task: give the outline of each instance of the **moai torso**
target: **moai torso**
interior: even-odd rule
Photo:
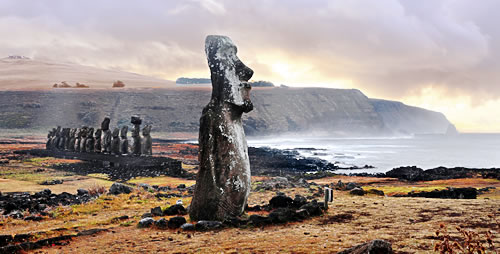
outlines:
[[[56,130],[54,142],[53,140],[53,147],[56,149],[60,149],[59,143],[61,139],[62,131],[60,126],[58,126]]]
[[[70,137],[70,133],[71,129],[69,128],[64,128],[63,130],[64,142],[63,140],[64,144],[63,143],[64,150],[69,150],[68,147],[69,147]]]
[[[128,126],[124,126],[121,128],[120,135],[120,153],[123,154],[128,154],[129,147],[127,135],[128,130]]]
[[[70,137],[68,145],[68,150],[70,151],[74,151],[75,147],[76,137],[76,133],[77,129],[76,128],[72,128],[70,131]]]
[[[101,128],[103,136],[102,137],[102,152],[105,153],[111,153],[111,141],[112,135],[110,130],[109,129],[110,118],[106,117],[101,124]]]
[[[87,135],[86,144],[86,151],[89,152],[94,152],[94,147],[95,143],[94,136],[94,128],[90,128]]]
[[[208,36],[206,40],[205,49],[211,73],[212,87],[212,97],[209,103],[203,110],[200,120],[199,143],[199,156],[200,168],[197,176],[194,194],[189,211],[191,220],[217,220],[221,221],[228,217],[242,215],[250,190],[250,184],[251,178],[247,144],[241,118],[243,113],[247,113],[253,109],[249,94],[251,88],[248,82],[254,72],[242,63],[236,55],[237,48],[227,36]]]
[[[94,136],[95,136],[94,152],[99,153],[100,153],[102,148],[101,139],[102,132],[101,129],[97,129]]]
[[[80,147],[82,136],[82,130],[81,128],[77,128],[76,133],[75,143],[74,150],[76,152],[80,152]]]
[[[54,129],[50,130],[47,136],[46,149],[49,150],[53,149],[52,146],[53,141],[55,136],[55,130],[57,129],[53,128]]]
[[[140,155],[142,150],[140,132],[140,125],[142,122],[142,121],[139,117],[135,116],[132,116],[132,118],[131,122],[134,126],[131,133],[133,143],[132,146],[132,154],[136,155]]]
[[[80,148],[80,152],[86,152],[86,144],[87,134],[89,130],[88,127],[84,126],[82,129],[81,135]]]
[[[117,128],[116,127],[113,131],[112,135],[111,150],[112,154],[119,155],[120,153],[120,144],[119,131],[121,131]]]
[[[143,139],[141,140],[142,146],[142,154],[145,155],[152,155],[152,137],[150,136],[150,132],[152,127],[153,126],[147,125],[143,128]]]

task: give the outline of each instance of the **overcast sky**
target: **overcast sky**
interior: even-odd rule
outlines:
[[[460,0],[454,1],[422,0],[411,1],[381,0],[374,1],[348,0],[343,1],[313,0],[247,0],[243,1],[193,0],[146,0],[138,1],[116,0],[37,0],[0,0],[0,55],[20,54],[34,58],[73,62],[100,67],[124,70],[174,80],[180,76],[197,77],[209,77],[204,52],[204,37],[209,34],[222,34],[231,37],[238,47],[240,58],[255,71],[254,80],[269,80],[277,84],[347,88],[358,88],[370,97],[399,100],[409,104],[443,112],[462,131],[500,131],[500,14],[500,0]]]

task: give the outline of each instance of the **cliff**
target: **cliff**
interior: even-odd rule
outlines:
[[[70,127],[91,126],[98,126],[105,116],[110,116],[112,127],[129,124],[131,115],[138,114],[143,118],[145,123],[153,125],[153,132],[182,132],[197,133],[202,109],[210,100],[210,89],[170,88],[172,89],[122,89],[118,90],[88,89],[83,90],[73,89],[56,89],[44,91],[0,91],[0,128],[48,129],[58,125]],[[265,135],[289,132],[309,134],[316,133],[338,135],[380,135],[422,133],[445,133],[450,124],[443,114],[405,105],[398,102],[370,99],[357,89],[300,88],[254,88],[252,92],[252,100],[256,108],[245,117],[244,122],[247,135]]]

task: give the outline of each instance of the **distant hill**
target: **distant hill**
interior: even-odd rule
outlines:
[[[76,86],[76,82],[87,85],[91,88],[111,88],[116,79],[124,82],[127,88],[134,88],[157,87],[166,88],[175,86],[174,82],[123,71],[109,70],[69,63],[57,63],[48,61],[32,60],[26,57],[20,56],[10,56],[0,60],[0,90],[12,90],[51,89],[55,83],[60,84],[64,81],[72,86]]]

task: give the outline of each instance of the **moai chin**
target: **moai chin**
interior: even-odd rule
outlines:
[[[111,153],[111,140],[112,134],[110,130],[109,129],[110,119],[109,117],[105,117],[105,118],[101,124],[101,129],[103,134],[102,139],[102,152],[105,153]]]
[[[116,127],[113,131],[112,135],[111,150],[112,154],[119,155],[120,153],[120,141],[119,134],[120,130],[117,128]]]
[[[143,129],[143,138],[141,142],[142,144],[142,154],[145,155],[152,155],[152,136],[151,138],[150,133],[152,126],[150,125],[146,125]]]
[[[210,101],[203,111],[200,120],[199,143],[199,155],[200,167],[197,177],[194,195],[189,211],[191,220],[223,220],[229,216],[238,216],[243,213],[250,190],[251,178],[247,144],[241,118],[243,113],[247,113],[253,109],[249,93],[251,88],[248,81],[253,76],[253,71],[241,62],[236,55],[237,49],[229,37],[211,35],[206,38],[205,49],[211,74],[212,86],[212,96]]]
[[[131,151],[133,155],[140,155],[142,150],[140,132],[140,126],[142,122],[142,120],[137,116],[132,116],[131,118],[131,122],[134,126],[131,133],[133,143],[132,146],[132,151]]]
[[[122,126],[120,133],[120,153],[123,154],[128,154],[129,147],[127,135],[128,130],[128,126]]]
[[[97,129],[95,132],[94,136],[95,138],[94,148],[94,152],[99,153],[101,153],[102,148],[101,139],[102,132],[101,129]]]

